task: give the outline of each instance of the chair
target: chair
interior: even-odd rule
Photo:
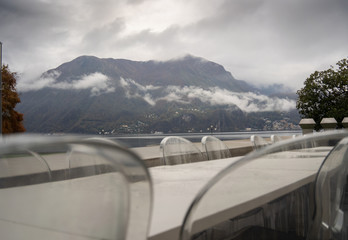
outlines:
[[[348,238],[348,234],[347,230],[348,226],[348,220],[347,216],[348,212],[348,187],[347,183],[348,169],[348,138],[345,138],[332,150],[323,163],[317,175],[315,187],[315,214],[313,220],[313,224],[310,230],[309,237],[308,239],[336,239],[342,240]]]
[[[250,140],[252,144],[253,149],[256,150],[257,150],[270,144],[264,140],[265,139],[261,137],[256,135],[252,135],[250,138]]]
[[[152,193],[151,180],[147,169],[140,158],[129,150],[114,142],[104,139],[89,139],[77,136],[47,137],[32,135],[20,135],[7,138],[0,145],[0,233],[1,239],[124,239],[146,239],[148,231],[152,201]]]
[[[270,139],[271,137],[271,140],[272,143],[278,142],[282,140],[282,138],[277,135],[271,135]]]
[[[303,135],[295,134],[293,134],[292,137],[293,138],[299,137]]]
[[[309,181],[300,185],[296,182],[296,189],[290,187],[287,182],[293,178],[293,171],[278,171],[285,164],[292,168],[295,162],[299,163],[298,169],[301,173],[304,161],[318,164],[318,155],[314,154],[316,150],[326,149],[327,154],[340,140],[348,136],[348,131],[333,131],[319,134],[306,135],[300,138],[284,140],[276,144],[273,144],[251,153],[228,166],[209,181],[196,196],[189,208],[183,222],[180,233],[180,240],[186,240],[199,239],[200,233],[205,233],[205,239],[214,239],[217,232],[220,239],[238,240],[243,239],[305,239],[308,235],[308,230],[311,225],[313,187],[314,183]],[[279,189],[272,186],[277,182],[286,182],[286,186]],[[248,181],[249,189],[243,189],[239,183]],[[254,178],[257,174],[264,177]],[[241,226],[237,226],[240,222],[244,222]],[[304,146],[313,149],[303,149]],[[310,164],[305,165],[310,169]],[[311,171],[316,172],[315,167]],[[273,196],[268,198],[265,196]]]
[[[207,160],[206,156],[203,155],[199,148],[194,145],[193,143],[186,139],[178,136],[170,136],[163,138],[160,144],[160,149],[162,156],[161,160],[163,165],[172,165],[196,162]]]
[[[227,145],[219,139],[215,137],[211,136],[204,136],[201,141],[203,149],[205,150],[208,158],[208,160],[220,159],[232,157],[229,149]]]

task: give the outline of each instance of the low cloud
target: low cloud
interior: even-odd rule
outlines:
[[[202,102],[214,106],[236,106],[245,112],[280,111],[288,111],[295,108],[296,104],[294,100],[285,98],[271,97],[250,92],[235,92],[216,87],[209,89],[205,89],[195,86],[189,86],[181,87],[172,85],[164,87],[151,85],[142,85],[131,79],[121,77],[119,83],[123,89],[127,98],[141,98],[153,107],[159,101],[176,102],[184,104],[190,104],[194,99],[198,99]],[[88,75],[84,75],[77,79],[70,82],[63,81],[57,83],[57,79],[61,74],[57,71],[52,71],[33,83],[22,84],[17,87],[22,91],[38,90],[45,87],[59,89],[63,89],[90,90],[92,96],[97,96],[106,93],[114,92],[116,88],[109,77],[101,73],[97,72]]]
[[[61,82],[57,82],[57,78],[61,75],[58,71],[52,71],[41,78],[34,83],[32,82],[26,82],[18,85],[18,88],[22,91],[27,91],[36,90],[47,87],[47,88],[64,89],[68,89],[83,90],[90,89],[91,96],[97,96],[104,93],[114,92],[115,88],[112,83],[111,79],[107,76],[101,73],[97,72],[87,75],[82,75],[77,79],[70,82],[63,81]]]
[[[54,85],[56,80],[60,75],[61,73],[57,71],[51,71],[50,73],[46,73],[46,75],[45,76],[35,80],[29,81],[19,81],[17,85],[18,90],[23,92],[30,91],[38,90],[46,87]]]
[[[126,79],[121,77],[120,79],[120,83],[122,87],[127,88],[131,87],[132,85],[136,87],[139,91],[144,92],[148,91],[149,90],[156,90],[162,88],[159,86],[148,85],[144,86],[136,82],[132,79],[130,79],[126,78]]]
[[[235,105],[239,107],[242,111],[248,112],[271,111],[288,111],[295,108],[295,101],[289,99],[275,98],[271,98],[267,96],[263,95],[256,94],[251,92],[234,92],[223,89],[216,87],[208,90],[197,87],[191,86],[182,87],[170,86],[166,90],[169,94],[161,99],[171,101],[176,101],[176,99],[190,99],[188,100],[198,99],[203,102],[207,103],[211,105]]]
[[[115,91],[115,87],[113,86],[111,81],[108,76],[98,72],[96,72],[89,75],[83,75],[80,79],[72,81],[73,82],[65,82],[59,83],[54,86],[53,87],[61,89],[90,89],[92,97],[93,96],[97,96],[104,93],[114,92]]]
[[[136,97],[142,98],[149,104],[153,106],[156,104],[156,100],[154,100],[150,92],[148,91],[160,89],[162,87],[150,85],[144,86],[138,83],[131,79],[126,79],[121,77],[120,80],[120,86],[124,88],[126,96],[129,98]]]
[[[224,105],[236,106],[245,112],[277,111],[288,111],[295,108],[295,101],[287,98],[270,97],[250,92],[234,92],[216,87],[208,90],[193,86],[189,86],[181,87],[175,86],[159,87],[151,85],[145,86],[138,84],[134,80],[121,78],[121,86],[123,87],[128,98],[137,97],[137,98],[141,97],[142,98],[151,105],[154,106],[158,101],[163,100],[170,102],[176,102],[188,104],[194,99],[198,99],[203,102],[213,106]],[[161,88],[161,97],[154,97],[152,90],[156,90]]]

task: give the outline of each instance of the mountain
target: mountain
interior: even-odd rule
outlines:
[[[167,85],[188,86],[197,86],[205,88],[215,87],[216,86],[237,91],[249,91],[252,87],[244,81],[237,80],[219,64],[200,58],[188,55],[183,58],[163,62],[157,61],[149,61],[145,62],[133,61],[122,59],[102,59],[92,56],[82,56],[77,58],[70,62],[61,65],[55,69],[50,70],[43,74],[43,77],[51,76],[55,71],[60,73],[56,80],[58,82],[65,81],[70,82],[81,77],[83,75],[88,75],[96,72],[100,72],[106,75],[115,81],[122,77],[131,79],[142,85],[169,86]]]
[[[16,109],[24,115],[24,124],[28,132],[52,133],[57,132],[84,133],[95,133],[105,131],[117,133],[130,132],[149,132],[160,131],[169,132],[206,131],[207,126],[212,124],[222,131],[234,131],[259,125],[249,121],[252,112],[278,112],[272,117],[278,121],[284,119],[284,112],[291,112],[294,106],[294,100],[286,96],[276,95],[273,89],[266,89],[274,95],[270,97],[262,94],[261,90],[243,81],[236,79],[219,64],[197,57],[189,55],[182,58],[165,61],[150,61],[142,62],[123,59],[99,58],[92,56],[82,56],[61,65],[42,74],[41,78],[21,90],[21,102]]]

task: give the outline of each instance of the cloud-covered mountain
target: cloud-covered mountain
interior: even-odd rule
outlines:
[[[237,80],[219,64],[200,58],[189,55],[183,58],[162,62],[151,61],[141,62],[122,59],[102,59],[91,56],[82,56],[61,65],[42,74],[41,78],[33,82],[19,85],[22,103],[18,105],[18,110],[24,114],[25,118],[24,124],[28,131],[41,132],[95,132],[100,128],[118,129],[122,126],[127,126],[139,121],[143,124],[144,131],[158,130],[152,127],[165,119],[173,121],[177,115],[190,114],[193,125],[192,114],[198,116],[197,111],[201,114],[200,118],[209,120],[209,115],[217,109],[238,113],[233,115],[244,116],[248,113],[256,112],[275,111],[288,112],[294,109],[295,105],[294,99],[274,94],[274,89],[281,89],[281,86],[266,89],[268,93],[273,93],[273,98],[264,94],[264,89],[258,89],[244,81]],[[246,128],[245,123],[234,124],[230,130],[236,130]]]

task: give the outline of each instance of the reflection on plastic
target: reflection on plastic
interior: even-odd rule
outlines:
[[[316,228],[322,225],[322,221],[318,219],[318,224],[313,224],[312,219],[313,210],[310,205],[313,188],[311,184],[303,186],[299,189],[271,202],[262,204],[263,223],[247,217],[248,227],[241,229],[232,224],[246,216],[241,208],[234,207],[233,212],[229,210],[233,206],[239,206],[245,197],[254,196],[250,189],[240,189],[240,181],[254,181],[254,174],[261,174],[266,180],[273,177],[267,171],[259,172],[248,167],[266,162],[272,165],[282,165],[284,161],[296,162],[306,161],[306,159],[324,159],[324,153],[329,154],[331,149],[341,140],[348,136],[348,131],[335,131],[309,135],[281,141],[254,151],[248,155],[235,162],[223,170],[211,180],[204,187],[195,198],[186,214],[181,230],[180,239],[185,240],[194,239],[204,233],[205,239],[214,239],[218,231],[220,239],[232,239],[238,232],[240,239],[244,239],[243,234],[249,236],[260,233],[266,239],[283,239],[284,235],[292,239],[302,239],[307,237],[310,228],[315,233],[319,232]],[[346,171],[348,164],[344,168],[337,165],[343,159],[348,160],[348,156],[345,151],[337,156],[334,150],[329,156],[325,162],[332,158],[341,160],[335,161],[336,167],[329,167],[330,171],[325,171],[324,175],[318,174],[318,180],[323,176],[327,177],[327,173],[336,172],[340,176],[336,183],[332,177],[329,182],[324,181],[324,186],[320,183],[316,185],[317,207],[317,217],[321,220],[320,211],[324,215],[329,213],[330,221],[325,221],[331,230],[346,229],[346,222],[343,228],[339,227],[341,221],[337,215],[339,206],[342,202],[342,187],[340,192],[333,191],[331,195],[326,190],[327,196],[321,201],[329,201],[331,197],[331,207],[325,203],[318,203],[318,188],[325,192],[325,187],[340,186],[346,183],[347,172]],[[218,226],[229,222],[229,226],[225,231],[221,231],[221,227],[216,230]],[[278,175],[274,181],[281,182],[283,177],[285,181],[287,175]],[[257,191],[258,182],[254,182],[253,189]],[[316,236],[311,239],[329,239]],[[337,146],[343,144],[347,150],[346,140]],[[291,158],[286,158],[287,154]]]
[[[7,139],[0,146],[0,230],[2,239],[147,239],[152,200],[151,180],[148,172],[142,161],[137,155],[114,142],[103,139],[88,139],[76,136],[48,137],[25,135]]]

